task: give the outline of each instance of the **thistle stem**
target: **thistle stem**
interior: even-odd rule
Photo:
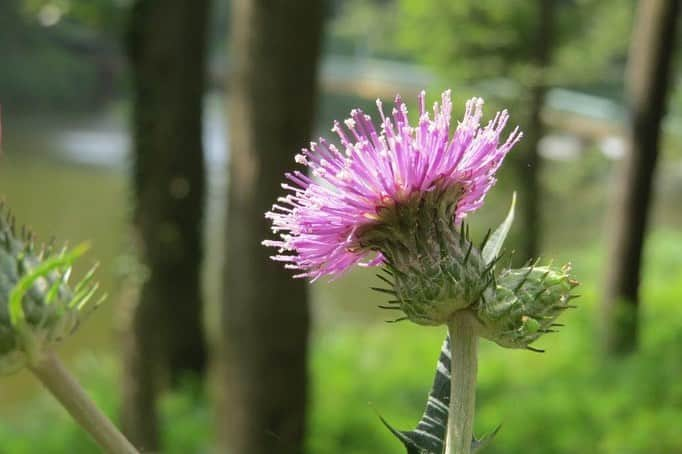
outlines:
[[[473,421],[475,409],[475,395],[477,368],[477,335],[475,331],[476,322],[467,311],[458,311],[448,325],[450,335],[451,357],[451,383],[447,439],[446,444],[446,454],[470,454],[473,437]]]
[[[55,354],[48,350],[41,359],[28,367],[41,382],[56,398],[78,423],[84,429],[88,432],[105,452],[112,454],[138,454],[137,450],[100,410],[93,402],[72,375],[68,372]]]

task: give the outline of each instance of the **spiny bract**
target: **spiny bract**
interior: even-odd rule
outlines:
[[[379,220],[369,228],[357,234],[364,248],[380,251],[383,255],[386,264],[381,269],[387,276],[379,276],[391,287],[387,289],[375,289],[395,295],[395,299],[388,304],[401,309],[409,320],[422,325],[437,325],[446,324],[456,311],[465,309],[486,298],[492,299],[493,283],[492,265],[485,263],[479,249],[474,246],[466,233],[458,230],[452,221],[461,192],[456,186],[438,188],[420,197],[382,209],[378,214]],[[466,230],[463,224],[460,230]]]
[[[566,265],[560,269],[544,266],[530,266],[517,269],[508,269],[501,272],[497,280],[494,300],[478,306],[477,317],[485,327],[481,335],[507,348],[529,348],[529,345],[545,333],[552,332],[554,327],[560,326],[555,323],[556,318],[566,309],[572,307],[569,303],[575,296],[570,293],[578,284],[570,275],[570,266]]]

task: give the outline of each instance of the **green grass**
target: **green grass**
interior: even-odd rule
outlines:
[[[647,245],[643,294],[641,351],[621,360],[604,360],[596,344],[600,250],[595,248],[571,252],[582,283],[580,307],[562,317],[567,326],[559,333],[543,337],[537,344],[548,351],[543,355],[521,350],[506,350],[485,341],[481,345],[476,429],[479,435],[502,423],[502,429],[487,453],[524,454],[594,452],[606,454],[682,453],[682,379],[682,303],[682,236],[679,232],[660,230],[653,233]],[[361,324],[349,322],[336,329],[315,335],[312,366],[313,382],[308,448],[310,454],[390,454],[402,452],[401,446],[379,422],[378,412],[399,428],[411,428],[419,418],[428,391],[444,329],[425,328],[406,323],[395,325],[373,322]],[[15,418],[0,425],[3,452],[14,454],[76,452],[94,454],[97,450],[48,396],[42,395],[29,405],[18,407]],[[183,391],[168,395],[162,403],[166,453],[211,452],[213,403],[196,385],[188,384]],[[75,370],[101,405],[115,415],[117,367],[112,357],[88,355],[75,364]]]
[[[502,423],[502,430],[487,453],[612,453],[625,454],[682,452],[682,295],[682,219],[679,208],[679,150],[670,145],[661,162],[651,225],[655,226],[647,245],[643,280],[642,347],[638,354],[620,361],[604,361],[599,353],[597,342],[598,298],[605,264],[603,248],[614,165],[594,150],[587,150],[583,158],[570,162],[546,161],[543,173],[543,244],[546,256],[573,263],[576,275],[582,282],[580,308],[561,317],[567,325],[560,333],[541,339],[537,345],[548,350],[545,354],[506,350],[482,341],[476,427],[479,435]],[[307,451],[312,454],[396,454],[404,451],[378,420],[378,412],[399,428],[411,428],[420,416],[430,384],[444,329],[419,327],[406,323],[391,326],[381,322],[392,315],[375,308],[384,297],[367,289],[374,280],[372,270],[357,270],[334,283],[319,282],[312,287],[317,330],[313,342],[311,410]],[[23,155],[24,149],[40,148],[45,144],[13,145],[8,139],[0,167],[0,190],[21,221],[33,226],[43,239],[51,233],[74,244],[86,239],[92,240],[93,250],[88,256],[102,261],[99,277],[111,298],[60,350],[98,402],[112,415],[117,414],[119,364],[116,354],[119,337],[113,333],[120,308],[116,257],[126,250],[127,191],[123,174],[58,163],[47,155]],[[48,395],[43,394],[26,371],[4,379],[0,391],[0,454],[99,452]],[[162,407],[166,453],[196,453],[211,452],[214,399],[204,394],[200,386],[188,384],[183,391],[165,396]],[[498,224],[506,212],[515,183],[511,166],[504,167],[498,186],[489,194],[485,206],[471,219],[474,238],[482,238],[484,227]],[[519,221],[511,234],[509,250],[522,233]],[[220,255],[209,256],[208,270],[217,269]],[[216,245],[223,232],[213,227],[210,239]]]
[[[642,334],[641,350],[635,355],[621,360],[604,360],[596,343],[598,303],[599,250],[573,252],[575,266],[583,272],[578,276],[584,281],[579,309],[564,316],[562,321],[568,325],[561,332],[541,339],[538,343],[547,353],[505,350],[484,341],[481,347],[478,398],[477,432],[481,434],[501,423],[503,428],[487,453],[564,453],[587,452],[631,454],[682,452],[682,432],[678,429],[682,416],[682,329],[682,234],[660,230],[648,242],[646,260],[648,264],[643,287]],[[398,427],[411,428],[419,417],[431,379],[443,331],[403,324],[397,327],[381,325],[359,330],[350,329],[322,338],[316,346],[314,407],[309,448],[311,453],[400,453],[400,444],[379,424],[374,408]]]

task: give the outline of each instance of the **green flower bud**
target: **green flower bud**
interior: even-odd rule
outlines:
[[[481,299],[482,295],[492,298],[493,293],[491,265],[486,265],[479,250],[471,242],[464,226],[458,231],[453,223],[457,202],[461,195],[461,190],[455,186],[442,190],[435,190],[400,203],[394,203],[379,210],[377,222],[360,234],[364,246],[381,252],[386,262],[384,270],[389,277],[379,276],[390,285],[390,289],[378,289],[396,296],[391,303],[404,312],[407,319],[422,325],[440,325],[448,322],[456,311],[468,308]]]
[[[570,266],[566,265],[559,270],[548,266],[534,266],[502,271],[498,277],[494,298],[478,306],[477,317],[482,324],[481,336],[489,339],[504,347],[511,348],[529,348],[529,345],[545,333],[552,332],[554,327],[559,326],[554,321],[566,309],[572,307],[568,302],[576,296],[570,293],[579,283],[570,277]]]
[[[4,217],[0,211],[0,374],[11,373],[39,360],[46,346],[71,334],[78,326],[87,303],[97,291],[98,284],[92,282],[94,266],[81,281],[72,288],[68,284],[72,262],[87,250],[87,245],[81,245],[70,251],[64,249],[53,255],[51,247],[36,248],[31,234],[23,228],[20,236],[15,235],[14,218],[8,215]]]

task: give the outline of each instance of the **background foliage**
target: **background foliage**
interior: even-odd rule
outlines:
[[[678,207],[682,188],[682,121],[682,85],[676,77],[657,180],[652,233],[647,244],[643,282],[642,347],[636,355],[612,361],[600,356],[595,342],[600,291],[605,270],[604,230],[617,162],[602,154],[602,141],[618,135],[617,126],[596,137],[576,137],[578,152],[574,157],[546,160],[542,177],[545,256],[571,262],[582,284],[579,308],[565,316],[562,332],[542,339],[543,356],[525,351],[506,351],[486,342],[482,343],[478,397],[477,434],[485,433],[501,423],[503,428],[487,452],[529,454],[591,452],[609,454],[682,453],[682,304],[682,213]],[[45,237],[52,233],[73,242],[86,238],[94,239],[94,255],[102,261],[102,284],[112,296],[106,304],[63,351],[97,402],[115,417],[119,408],[119,310],[128,290],[118,277],[125,264],[127,200],[124,114],[129,111],[125,64],[120,50],[129,2],[124,0],[1,0],[0,5],[0,99],[3,109],[3,156],[0,162],[0,190],[18,215]],[[397,453],[403,448],[379,422],[378,412],[399,428],[411,428],[420,417],[444,330],[382,323],[386,314],[375,307],[383,299],[367,290],[375,282],[371,272],[357,271],[334,283],[316,283],[312,288],[316,326],[312,344],[312,392],[307,447],[309,453]],[[325,56],[382,60],[428,68],[434,75],[428,92],[435,97],[437,87],[453,86],[456,107],[473,92],[493,99],[486,107],[487,118],[498,104],[515,106],[518,89],[535,75],[530,52],[536,2],[522,0],[494,1],[353,0],[330,2]],[[614,102],[622,115],[622,85],[634,0],[559,0],[557,47],[550,72],[552,85],[599,97],[599,102]],[[8,378],[0,388],[0,452],[19,453],[99,452],[49,396],[42,394],[26,374]],[[214,432],[215,386],[189,380],[162,399],[164,445],[167,453],[211,453]],[[218,176],[224,166],[214,144],[225,140],[211,128],[224,128],[225,118],[214,114],[216,93],[209,95],[206,136],[210,172],[208,238],[206,289],[215,304],[218,279],[212,271],[221,267],[220,194],[226,182]],[[373,113],[373,95],[357,88],[353,93],[324,92],[319,108],[317,129],[327,136],[331,118],[343,118],[354,105]],[[483,209],[470,218],[479,239],[487,227],[497,225],[507,209],[511,192],[519,183],[506,167]],[[227,1],[215,1],[211,42],[212,80],[218,87],[226,53]],[[68,150],[88,143],[88,133],[99,134],[94,147],[102,155],[113,146],[115,165],[96,167],[89,161],[69,158]],[[216,333],[214,306],[206,308],[209,330]],[[572,131],[550,126],[551,136],[570,136]],[[524,234],[518,229],[512,232],[512,244]],[[607,119],[611,128],[622,119],[616,116]]]
[[[677,424],[682,416],[682,362],[678,359],[682,346],[682,307],[678,304],[682,293],[682,237],[672,230],[660,230],[654,235],[647,251],[647,262],[652,265],[646,273],[645,299],[651,303],[646,307],[643,351],[624,361],[603,361],[592,343],[596,292],[594,277],[583,284],[580,308],[567,316],[561,333],[543,340],[544,355],[523,351],[509,352],[487,342],[482,345],[479,381],[477,431],[480,435],[501,423],[503,428],[486,452],[535,454],[584,452],[647,454],[652,452],[671,453],[682,450],[682,435]],[[362,327],[349,326],[324,334],[318,333],[313,360],[314,392],[308,451],[314,453],[399,453],[400,445],[379,423],[377,411],[400,427],[410,428],[419,417],[437,355],[433,347],[441,341],[443,332],[404,324],[397,326],[382,324]],[[75,453],[99,452],[49,396],[41,396],[0,427],[5,452],[58,454],[68,445]],[[169,424],[164,436],[169,453],[210,452],[211,422],[211,401],[197,384],[186,383],[182,390],[163,399],[162,416]],[[88,355],[77,360],[75,368],[97,400],[113,415],[116,407],[112,378],[117,376],[114,358]],[[597,248],[570,252],[580,276],[595,276],[600,262]],[[31,436],[39,430],[40,438]]]

